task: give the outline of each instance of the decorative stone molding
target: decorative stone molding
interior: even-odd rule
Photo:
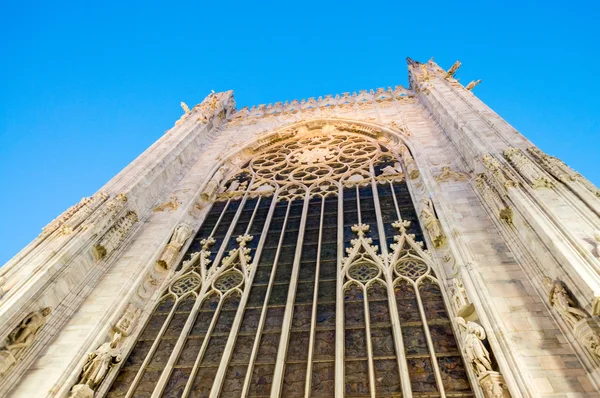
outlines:
[[[109,224],[113,221],[118,214],[125,206],[128,200],[127,195],[125,194],[118,194],[113,198],[106,203],[104,205],[96,214],[92,217],[82,224],[82,229],[86,230],[89,229],[96,228],[96,227],[100,229]]]
[[[506,190],[510,188],[519,185],[517,181],[506,168],[506,167],[499,162],[495,157],[490,154],[482,156],[482,161],[485,167],[488,171],[488,175],[499,193],[503,195],[506,194]]]
[[[5,373],[22,358],[24,351],[30,347],[41,329],[46,322],[46,318],[51,312],[51,308],[47,307],[40,310],[29,313],[19,324],[18,326],[11,331],[9,335],[5,338],[3,347],[0,350],[0,376]]]
[[[68,209],[45,227],[43,229],[40,237],[45,237],[60,228],[61,234],[66,235],[70,234],[73,230],[75,228],[85,220],[103,203],[107,200],[108,194],[104,192],[100,192],[90,197],[82,198],[80,202]]]
[[[413,157],[408,148],[404,145],[399,145],[399,153],[403,161],[410,179],[415,179],[419,177],[419,171]]]
[[[441,168],[441,172],[433,178],[439,183],[441,182],[458,181],[467,181],[470,177],[468,173],[460,172],[452,170],[450,166],[445,166]]]
[[[476,175],[475,184],[478,189],[487,203],[493,210],[497,214],[498,218],[510,224],[512,224],[513,213],[512,208],[508,206],[506,202],[495,188],[489,184],[487,176],[483,173]]]
[[[595,256],[598,258],[600,258],[600,231],[595,231],[594,234],[594,239],[595,247],[594,252],[595,250]],[[0,282],[0,286],[1,288],[1,284]],[[1,294],[0,297],[1,299]]]
[[[133,226],[138,220],[137,213],[130,211],[120,219],[105,233],[100,242],[95,245],[92,250],[95,260],[100,260],[119,246],[123,241]]]
[[[423,207],[420,213],[420,217],[426,230],[427,230],[432,240],[434,247],[439,248],[443,247],[446,242],[446,237],[441,227],[441,225],[437,217],[436,218],[435,210],[431,201],[426,198],[423,202]]]
[[[169,242],[165,248],[160,258],[157,262],[157,266],[163,269],[168,270],[173,266],[173,263],[182,247],[192,234],[192,229],[189,224],[185,223],[180,223],[175,229],[171,237]]]
[[[88,354],[87,360],[83,367],[77,383],[71,390],[70,398],[92,398],[95,391],[105,379],[112,366],[121,361],[121,352],[120,343],[122,337],[120,333],[115,333],[110,342],[106,342],[101,345],[95,350]]]
[[[124,313],[115,325],[114,330],[125,337],[129,336],[134,329],[138,320],[141,315],[142,309],[138,308],[133,304],[129,304],[126,309]]]
[[[554,183],[543,175],[529,158],[528,159],[521,150],[517,148],[509,148],[504,151],[504,155],[511,164],[520,174],[534,189],[541,188],[554,188]]]

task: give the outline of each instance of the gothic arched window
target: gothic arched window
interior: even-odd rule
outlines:
[[[234,176],[225,178],[216,199],[166,291],[160,299],[110,388],[107,397],[304,397],[392,397],[404,396],[473,396],[429,254],[424,249],[423,236],[404,175],[416,171],[401,162],[404,151],[392,151],[370,137],[331,129],[312,131],[267,145]]]

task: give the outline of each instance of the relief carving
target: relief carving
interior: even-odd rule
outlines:
[[[51,312],[51,308],[47,307],[40,310],[29,313],[9,335],[5,338],[4,345],[0,350],[0,376],[8,370],[22,357],[24,351],[31,346],[40,330],[46,322],[46,318]]]
[[[134,304],[129,304],[126,309],[124,313],[115,325],[114,329],[123,336],[128,337],[134,329],[142,311],[139,307],[138,309]]]
[[[192,234],[192,229],[187,223],[183,223],[178,225],[175,229],[171,238],[169,242],[165,248],[160,258],[157,262],[157,264],[161,269],[168,270],[173,266],[173,262],[176,258],[179,252],[185,243]]]
[[[428,232],[433,242],[435,248],[439,248],[445,245],[446,241],[446,237],[442,230],[441,225],[437,217],[436,217],[432,202],[426,198],[423,202],[424,205],[421,211],[420,216],[421,219],[425,228]]]
[[[90,197],[82,198],[80,202],[68,209],[45,227],[43,228],[41,237],[45,237],[47,236],[59,228],[62,235],[68,235],[80,224],[86,219],[108,198],[108,193],[100,192]]]
[[[92,252],[95,260],[100,260],[117,248],[123,241],[135,223],[138,221],[137,215],[134,211],[130,211],[115,223],[104,235],[100,241],[93,247]]]
[[[509,148],[504,151],[504,155],[508,160],[518,171],[521,175],[534,189],[539,188],[554,188],[554,183],[547,178],[539,171],[531,160],[525,156],[521,150],[517,148]]]

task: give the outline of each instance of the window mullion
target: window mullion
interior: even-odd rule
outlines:
[[[310,198],[310,193],[308,189],[305,194],[302,214],[299,229],[299,233],[297,241],[288,294],[282,326],[282,331],[279,344],[270,397],[272,398],[278,398],[281,394],[283,383],[284,369],[291,326],[294,304],[296,290],[304,237]]]
[[[337,252],[337,263],[336,302],[336,318],[335,341],[335,398],[344,398],[345,383],[344,368],[344,337],[344,293],[343,289],[344,281],[344,276],[342,272],[343,259],[344,255],[344,230],[343,185],[340,183],[338,194],[338,211]]]
[[[254,257],[252,260],[251,270],[244,284],[244,289],[231,329],[214,381],[210,397],[218,397],[227,371],[227,367],[231,358],[236,340],[237,334],[243,318],[245,307],[247,303],[252,286],[252,283],[258,266],[258,262],[264,245],[277,202],[276,193],[272,200],[267,216]],[[255,216],[260,204],[260,196],[253,212],[245,234],[248,234]]]
[[[316,258],[315,275],[315,281],[313,297],[312,315],[311,322],[308,353],[307,362],[307,369],[305,383],[305,397],[309,398],[311,394],[312,372],[312,363],[314,352],[314,343],[316,330],[316,323],[318,303],[319,286],[320,264],[321,251],[322,243],[323,225],[325,205],[325,198],[323,195],[321,203],[321,210],[319,226],[319,234]]]

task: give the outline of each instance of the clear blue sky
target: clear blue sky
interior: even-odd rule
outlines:
[[[167,130],[181,114],[180,100],[194,106],[211,91],[234,90],[238,107],[407,83],[406,56],[425,62],[432,57],[445,69],[458,59],[464,63],[457,76],[463,81],[484,80],[474,93],[547,153],[556,154],[599,186],[600,124],[600,15],[598,2],[514,1],[489,2],[347,1],[333,4],[322,1],[276,2],[266,5],[226,1],[170,2],[106,2],[3,1],[0,6],[0,183],[3,191],[0,197],[0,265],[9,259],[38,234],[44,225],[83,196],[91,195]]]

